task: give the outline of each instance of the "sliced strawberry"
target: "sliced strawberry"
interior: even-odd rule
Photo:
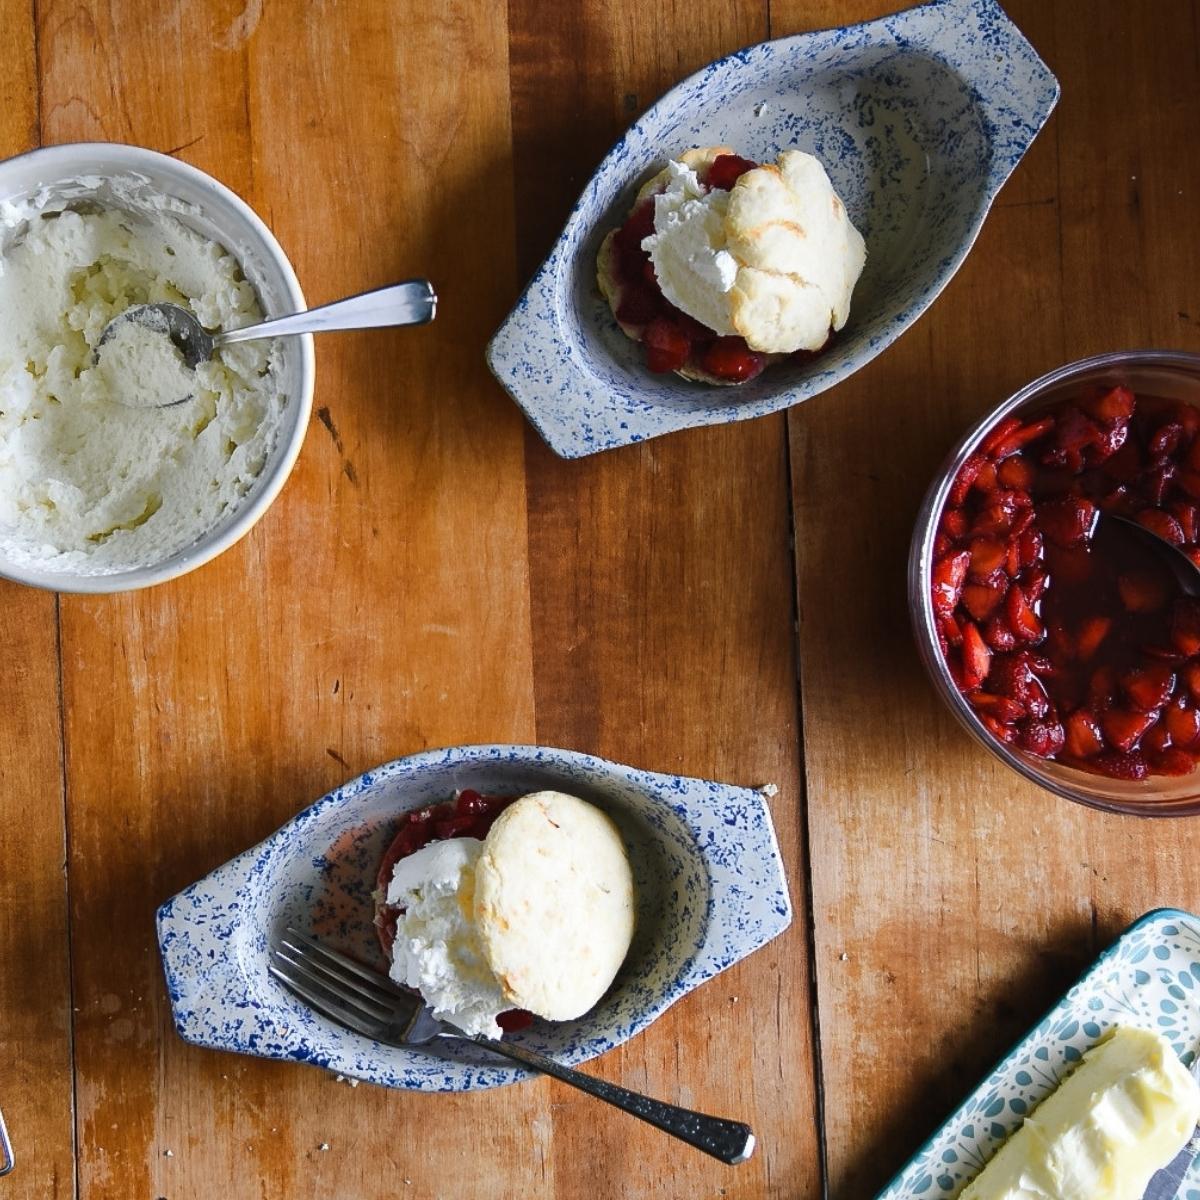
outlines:
[[[1042,598],[1049,581],[1049,574],[1040,563],[1026,569],[1021,576],[1021,587],[1030,605],[1036,604]]]
[[[1120,424],[1102,430],[1098,439],[1086,454],[1091,465],[1097,465],[1103,463],[1113,456],[1125,445],[1128,435],[1128,425]]]
[[[1021,568],[1019,538],[1015,537],[1007,545],[1004,570],[1009,577],[1014,578],[1019,574]]]
[[[1166,727],[1170,732],[1173,744],[1179,747],[1187,747],[1192,745],[1200,735],[1200,710],[1186,705],[1180,707],[1173,704],[1165,710],[1163,721]]]
[[[1140,474],[1144,466],[1141,455],[1136,443],[1133,439],[1126,439],[1124,445],[1105,462],[1105,473],[1119,483],[1129,483]]]
[[[951,614],[958,603],[971,559],[970,553],[966,551],[959,551],[936,562],[932,571],[932,591],[934,612],[946,615]]]
[[[1200,515],[1195,505],[1182,501],[1174,501],[1168,506],[1180,527],[1185,544],[1195,544],[1200,536]]]
[[[970,577],[979,583],[993,576],[1005,563],[1007,556],[1007,546],[997,538],[975,538],[970,544],[971,561],[969,571]]]
[[[966,535],[969,523],[967,515],[961,508],[947,508],[943,513],[938,527],[951,538],[958,539]]]
[[[1051,757],[1062,749],[1065,739],[1063,726],[1056,721],[1045,721],[1029,719],[1020,730],[1018,737],[1018,745],[1023,749],[1037,756],[1046,758]]]
[[[1079,452],[1096,445],[1100,442],[1103,432],[1095,423],[1087,418],[1075,407],[1067,406],[1060,415],[1054,437],[1054,447],[1063,453]]]
[[[1013,633],[999,616],[993,616],[987,623],[984,629],[984,639],[992,649],[1001,652],[1007,652],[1013,650],[1016,644],[1016,639]]]
[[[1144,493],[1153,505],[1161,505],[1177,473],[1177,469],[1174,463],[1167,462],[1149,471],[1143,478],[1142,485]]]
[[[997,473],[995,464],[989,461],[983,465],[976,477],[973,486],[974,490],[987,494],[996,490],[998,485]]]
[[[1036,472],[1032,463],[1022,456],[1015,456],[1004,459],[997,469],[997,481],[1006,488],[1024,491],[1028,491],[1034,483]]]
[[[1096,523],[1097,511],[1095,504],[1081,497],[1073,497],[1042,504],[1038,510],[1038,522],[1046,538],[1061,548],[1070,548],[1084,545],[1090,539]]]
[[[1173,607],[1170,627],[1172,643],[1185,655],[1190,656],[1200,653],[1200,600],[1188,596],[1177,600]]]
[[[1106,740],[1111,745],[1125,753],[1132,751],[1141,737],[1158,719],[1157,712],[1138,712],[1114,707],[1100,714],[1099,721]]]
[[[1119,575],[1117,583],[1119,593],[1123,604],[1128,611],[1138,613],[1148,613],[1155,612],[1165,607],[1169,597],[1169,585],[1160,573],[1143,570],[1132,570]]]
[[[981,622],[990,617],[1003,599],[1007,589],[1005,585],[992,582],[982,584],[970,583],[963,586],[961,597],[961,602],[971,616]]]
[[[962,639],[962,676],[964,688],[969,691],[981,686],[989,672],[991,660],[991,652],[985,643],[976,625],[968,620],[961,624]]]
[[[1142,755],[1125,753],[1106,753],[1091,760],[1088,764],[1089,768],[1112,778],[1123,780],[1134,781],[1145,779],[1149,773],[1148,764]]]
[[[1016,740],[1017,732],[1015,725],[1002,722],[991,714],[981,713],[980,721],[996,739],[1006,744],[1010,744]]]
[[[639,282],[628,286],[622,290],[619,304],[616,311],[617,320],[624,325],[639,326],[648,325],[661,315],[663,305],[662,296]]]
[[[1192,663],[1182,669],[1182,676],[1192,701],[1200,705],[1200,663]]]
[[[972,533],[988,535],[997,534],[1007,535],[1013,530],[1018,511],[1018,504],[1007,498],[1001,498],[999,493],[992,493],[992,502],[984,507],[977,516],[971,526]]]
[[[740,383],[748,381],[762,372],[766,365],[765,357],[749,348],[740,336],[718,337],[704,349],[698,360],[702,369],[719,379]]]
[[[982,468],[988,461],[985,455],[981,453],[973,453],[965,460],[957,475],[948,495],[948,504],[956,508],[961,506],[964,502]]]
[[[1173,744],[1169,730],[1165,722],[1160,720],[1143,735],[1140,748],[1143,752],[1157,754],[1168,750]]]
[[[1050,709],[1050,702],[1044,687],[1033,671],[1029,657],[1024,652],[1015,655],[1005,654],[994,656],[989,677],[991,690],[1022,705],[1029,714],[1036,718],[1046,717]]]
[[[953,614],[940,614],[936,619],[938,628],[943,638],[952,646],[956,647],[961,645],[962,641],[961,627]]]
[[[1021,534],[1019,540],[1020,563],[1023,567],[1027,567],[1040,560],[1043,552],[1043,536],[1038,530],[1030,529]]]
[[[1020,587],[1014,586],[1009,589],[1006,599],[1006,613],[1010,627],[1018,639],[1033,643],[1040,641],[1044,634],[1044,627],[1029,605]]]
[[[1185,541],[1183,530],[1180,524],[1172,515],[1159,509],[1149,508],[1137,513],[1135,518],[1138,523],[1158,536],[1174,545],[1181,545]]]
[[[1064,721],[1065,749],[1072,757],[1082,759],[1101,753],[1104,749],[1104,742],[1100,726],[1095,716],[1086,709],[1081,708],[1070,714]]]
[[[991,448],[990,454],[993,459],[1000,460],[1012,455],[1025,446],[1046,434],[1054,428],[1056,420],[1052,417],[1046,417],[1042,419],[1020,427],[1010,433]]]
[[[1159,753],[1154,753],[1149,756],[1149,765],[1154,774],[1173,776],[1183,776],[1191,774],[1197,764],[1191,755],[1180,748],[1171,748]]]
[[[1081,661],[1086,662],[1091,659],[1107,636],[1112,626],[1112,619],[1104,616],[1096,616],[1087,618],[1081,623],[1077,638],[1076,647],[1078,655]]]
[[[1142,668],[1137,668],[1125,674],[1120,680],[1123,691],[1134,708],[1145,713],[1155,712],[1163,707],[1169,698],[1175,686],[1176,678],[1168,665],[1163,664]]]
[[[733,154],[723,154],[716,157],[708,168],[705,177],[705,182],[708,188],[730,190],[741,176],[751,170],[755,169],[758,165],[755,161]]]
[[[646,347],[646,365],[652,372],[665,373],[677,370],[687,363],[691,349],[689,339],[674,323],[660,317],[649,324],[643,335],[643,341]]]
[[[1019,418],[1009,416],[1003,420],[987,434],[980,444],[979,450],[983,455],[991,456],[997,446],[1001,444],[1022,425]]]
[[[986,712],[1002,723],[1011,724],[1019,720],[1027,714],[1023,705],[1012,699],[981,691],[975,691],[968,697],[969,703],[980,713]]]
[[[1082,407],[1094,420],[1111,423],[1128,420],[1134,411],[1135,399],[1133,392],[1127,387],[1117,386],[1101,395],[1083,400]]]
[[[939,532],[934,537],[932,549],[933,557],[936,559],[940,558],[951,552],[953,548],[953,542],[945,533]]]
[[[1169,421],[1157,429],[1148,441],[1148,448],[1151,455],[1156,456],[1168,457],[1174,454],[1184,434],[1183,426],[1178,421]]]

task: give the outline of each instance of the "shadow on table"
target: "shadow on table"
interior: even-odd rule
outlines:
[[[1121,929],[1097,930],[1093,921],[1074,919],[1057,924],[1040,948],[1034,947],[1014,975],[979,997],[970,1018],[943,1038],[944,1049],[929,1068],[914,1073],[910,1090],[893,1118],[872,1127],[857,1127],[854,1131],[855,1146],[841,1175],[830,1179],[829,1194],[835,1200],[859,1200],[876,1195],[1031,1027],[1050,1009]],[[826,1096],[826,1107],[837,1104],[837,1097]]]

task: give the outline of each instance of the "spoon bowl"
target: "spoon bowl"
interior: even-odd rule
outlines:
[[[1102,514],[1101,520],[1110,519],[1119,523],[1128,530],[1135,531],[1144,545],[1152,546],[1160,559],[1170,572],[1184,594],[1194,598],[1200,596],[1200,568],[1177,546],[1137,521],[1117,513]]]
[[[102,350],[130,325],[137,325],[168,338],[181,355],[186,369],[193,372],[224,346],[259,339],[344,330],[428,324],[436,316],[437,296],[429,280],[416,279],[366,292],[316,308],[232,330],[209,333],[192,313],[177,304],[164,302],[132,306],[111,320],[103,331],[92,357],[99,364]],[[113,398],[129,407],[172,407],[191,398],[191,394],[167,397],[160,401],[133,402],[117,392]]]

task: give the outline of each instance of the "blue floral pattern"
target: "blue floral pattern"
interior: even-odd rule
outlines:
[[[1031,1110],[1056,1088],[1060,1080],[1111,1026],[1128,1023],[1163,1033],[1183,1061],[1191,1065],[1200,1039],[1200,918],[1178,910],[1161,909],[1143,916],[1100,958],[1055,1007],[1002,1062],[876,1199],[881,1200],[953,1200]],[[1200,1165],[1193,1164],[1184,1194],[1190,1200],[1200,1200]]]

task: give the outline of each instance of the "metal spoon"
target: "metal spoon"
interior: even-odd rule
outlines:
[[[1144,545],[1152,546],[1160,559],[1169,570],[1184,594],[1191,597],[1200,596],[1200,568],[1177,546],[1135,520],[1113,512],[1102,514],[1102,520],[1108,518],[1137,533]]]
[[[212,358],[216,350],[228,345],[259,339],[331,331],[424,324],[434,319],[437,305],[436,293],[428,280],[418,279],[373,290],[316,308],[233,330],[211,333],[204,329],[193,314],[175,303],[157,303],[133,306],[117,316],[105,327],[92,358],[98,362],[101,349],[124,323],[135,323],[167,336],[180,352],[187,368],[191,370]],[[154,407],[170,407],[192,398],[187,396],[179,399],[165,400]]]

